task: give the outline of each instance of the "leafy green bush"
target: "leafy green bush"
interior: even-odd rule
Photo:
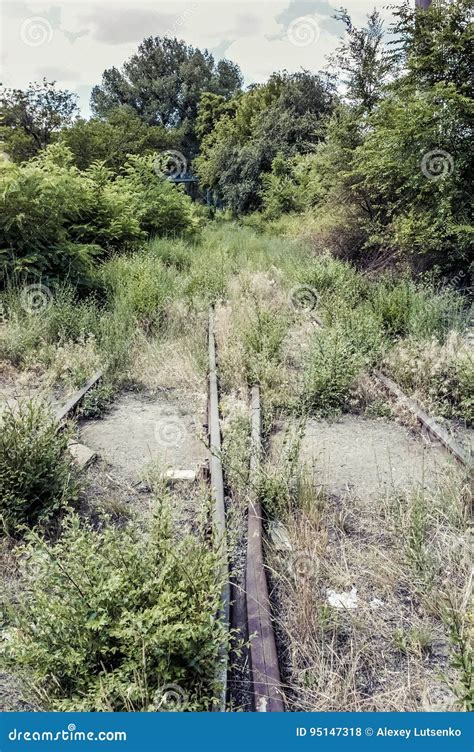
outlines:
[[[335,323],[321,330],[316,334],[306,366],[304,376],[303,407],[311,413],[326,414],[343,409],[347,406],[352,389],[358,376],[378,359],[386,346],[380,321],[363,306],[358,308],[351,311],[344,311]]]
[[[147,237],[154,234],[181,233],[196,228],[191,200],[173,184],[156,174],[153,157],[131,157],[120,178],[114,179],[113,173],[101,163],[95,162],[83,173],[74,167],[71,151],[61,143],[46,148],[37,158],[20,166],[5,162],[0,162],[0,241],[1,281],[8,277],[39,278],[46,284],[56,280],[69,280],[75,285],[92,287],[96,281],[94,259],[112,252],[138,249]]]
[[[3,528],[7,533],[16,534],[20,533],[22,526],[33,526],[38,523],[47,521],[53,514],[71,502],[75,495],[75,483],[71,457],[67,454],[68,434],[57,432],[57,426],[48,407],[43,403],[27,400],[19,402],[15,407],[5,407],[0,417],[0,512]]]
[[[123,191],[130,196],[130,208],[139,219],[140,227],[149,238],[156,235],[192,233],[196,228],[196,222],[192,202],[180,186],[175,185],[157,174],[157,161],[154,155],[146,156],[131,156],[123,169],[123,174],[116,182],[116,187],[119,192]]]
[[[280,217],[283,214],[301,210],[305,207],[301,192],[296,189],[296,185],[292,174],[291,163],[285,159],[283,155],[279,153],[272,162],[272,171],[262,175],[262,183],[263,187],[262,194],[263,204],[265,216],[272,219]]]
[[[213,695],[216,658],[223,631],[215,616],[219,605],[220,584],[216,578],[216,556],[193,536],[178,543],[172,539],[167,525],[162,521],[148,534],[132,525],[119,529],[110,526],[96,531],[73,516],[65,522],[63,535],[55,545],[34,537],[21,556],[21,568],[24,584],[23,595],[13,611],[7,654],[18,670],[25,669],[41,700],[50,710],[115,711],[166,710],[166,690],[171,684],[181,697],[183,710],[207,710]]]
[[[38,157],[22,166],[7,162],[0,162],[0,282],[10,275],[41,277],[46,284],[52,279],[72,277],[78,284],[89,284],[93,276],[93,259],[101,250],[95,243],[77,241],[68,229],[80,219],[80,213],[86,199],[87,186],[77,170],[71,167],[70,154],[61,147],[51,146]]]
[[[355,379],[364,367],[364,358],[344,336],[342,332],[338,329],[329,328],[321,331],[315,339],[306,370],[304,376],[304,408],[312,413],[321,414],[329,413],[342,409],[346,404]]]

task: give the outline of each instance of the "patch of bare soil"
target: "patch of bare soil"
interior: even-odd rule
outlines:
[[[311,419],[307,422],[300,449],[300,462],[312,468],[317,485],[329,493],[337,496],[344,493],[350,493],[361,498],[374,498],[384,493],[405,491],[414,487],[435,489],[442,481],[447,471],[454,463],[443,449],[415,436],[399,424],[382,419],[373,419],[350,415],[345,415],[333,422]]]
[[[0,412],[7,406],[14,406],[19,400],[36,398],[44,400],[50,403],[53,408],[60,404],[60,394],[52,394],[51,390],[43,385],[40,380],[35,378],[34,374],[19,372],[9,364],[0,361]]]
[[[103,419],[83,422],[80,429],[81,441],[95,451],[109,466],[112,472],[135,482],[143,480],[147,467],[153,465],[166,469],[185,470],[197,470],[207,457],[207,450],[202,435],[206,396],[201,394],[199,400],[189,394],[163,391],[155,393],[143,392],[124,392],[119,395]]]

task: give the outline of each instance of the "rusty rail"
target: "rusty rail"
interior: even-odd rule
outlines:
[[[98,371],[90,378],[84,386],[73,394],[64,405],[59,408],[56,412],[56,419],[59,425],[74,411],[87,392],[91,390],[103,377],[103,371]]]
[[[211,492],[213,504],[213,524],[220,564],[220,574],[224,582],[221,594],[221,603],[218,616],[228,630],[230,614],[230,590],[228,558],[226,536],[226,518],[223,473],[221,454],[221,437],[219,419],[219,405],[216,348],[214,326],[214,312],[212,307],[209,312],[208,344],[209,354],[209,384],[208,417]],[[220,689],[219,703],[215,705],[214,710],[225,711],[227,690],[228,650],[227,645],[221,645],[218,658],[217,679]]]
[[[374,375],[391,395],[397,398],[400,403],[409,409],[419,422],[433,438],[440,442],[461,464],[467,467],[471,467],[471,459],[468,453],[450,436],[448,432],[423,410],[415,400],[407,396],[396,383],[379,371],[375,370]]]
[[[246,581],[248,631],[250,639],[250,661],[256,712],[281,712],[285,711],[284,696],[281,683],[275,637],[272,623],[270,603],[264,564],[262,536],[262,509],[257,497],[256,489],[261,461],[261,423],[260,390],[258,386],[253,386],[251,393],[251,424],[252,448],[250,465],[252,496],[249,506]]]

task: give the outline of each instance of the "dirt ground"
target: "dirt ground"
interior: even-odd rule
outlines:
[[[83,443],[96,452],[99,457],[109,465],[111,471],[134,481],[141,481],[148,465],[156,465],[164,470],[197,470],[207,459],[207,450],[203,438],[203,424],[205,419],[206,395],[197,406],[189,394],[164,391],[155,393],[141,392],[123,392],[115,400],[110,409],[102,419],[83,422],[80,428],[80,438]]]
[[[351,415],[345,415],[334,421],[311,419],[307,421],[300,449],[300,463],[312,470],[318,485],[327,492],[337,496],[348,493],[361,497],[377,497],[388,492],[405,491],[414,487],[436,488],[449,467],[455,464],[444,450],[422,438],[414,436],[408,429],[396,423],[383,419],[374,419]],[[274,438],[274,445],[278,446],[284,431],[283,425]]]

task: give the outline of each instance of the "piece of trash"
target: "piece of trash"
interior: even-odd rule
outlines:
[[[329,605],[339,609],[353,609],[357,608],[357,590],[354,586],[349,593],[338,593],[332,589],[327,589],[327,596]]]
[[[373,598],[370,602],[370,607],[374,609],[378,608],[384,605],[383,601],[377,598]]]

